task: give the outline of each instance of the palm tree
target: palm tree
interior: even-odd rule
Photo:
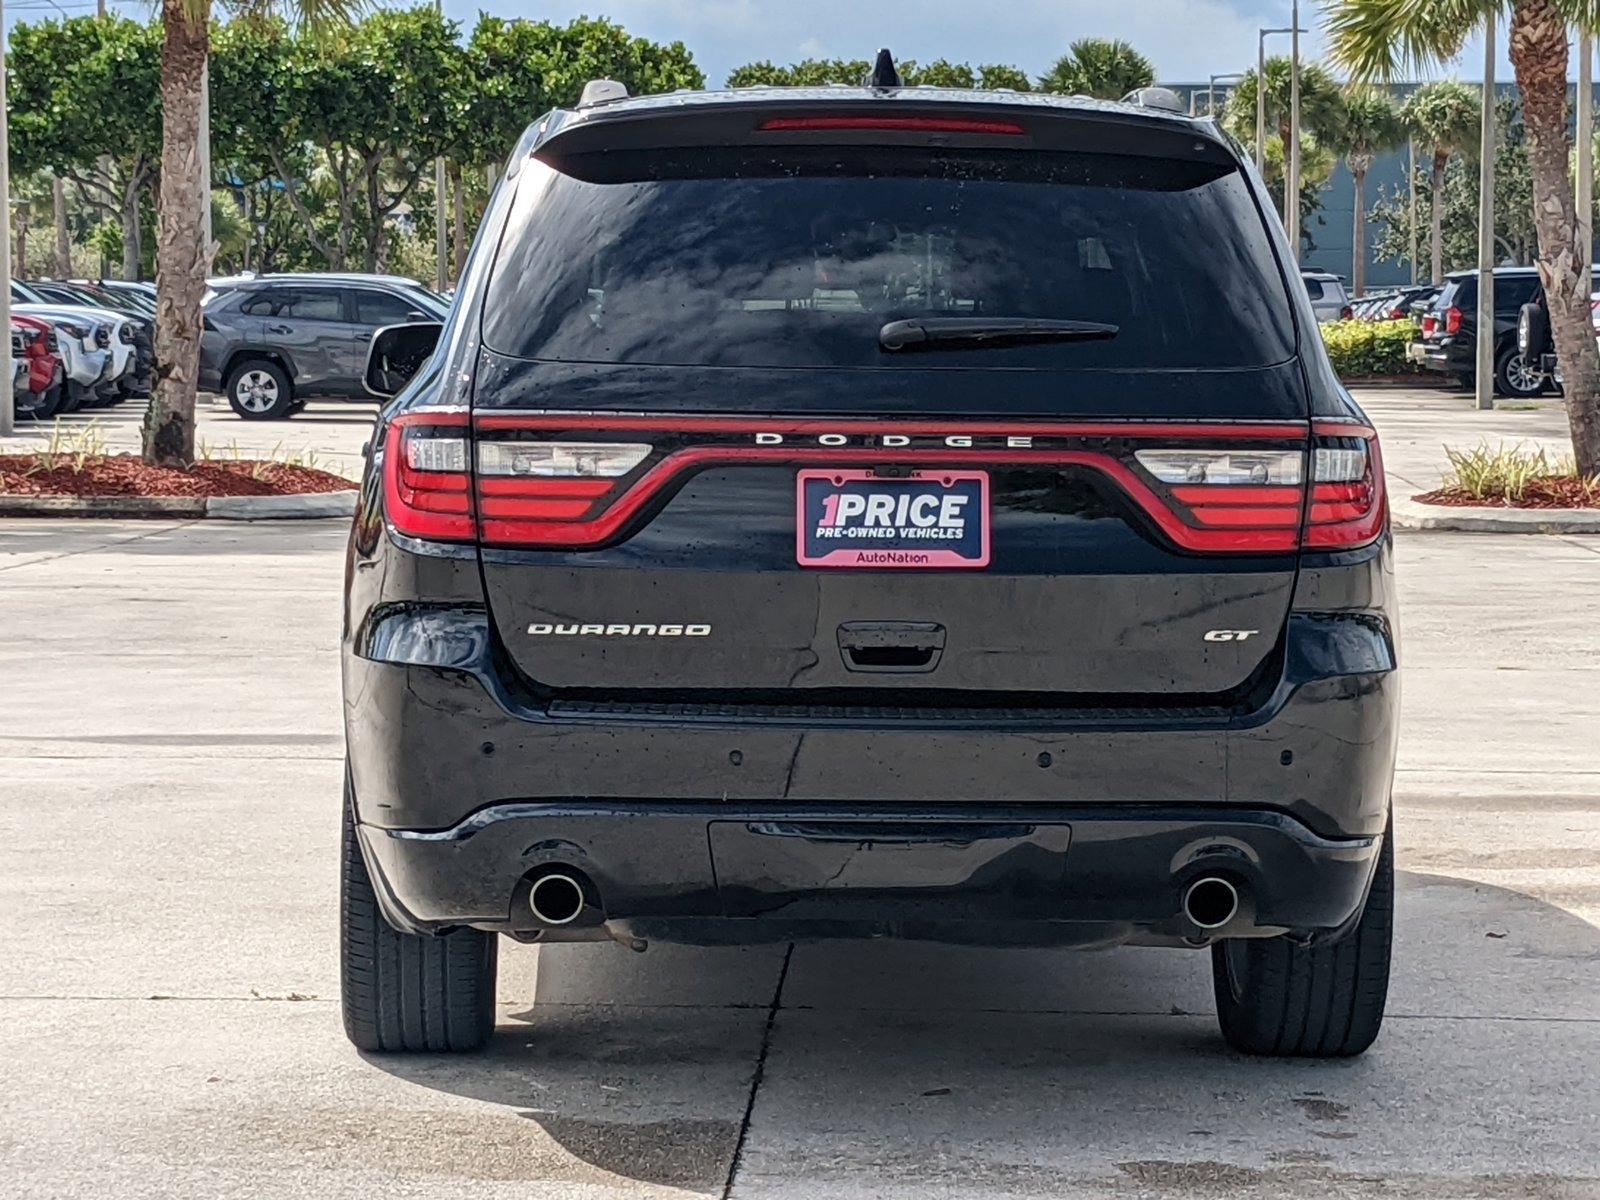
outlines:
[[[1432,231],[1431,236],[1431,283],[1438,284],[1443,281],[1443,236],[1442,232],[1445,171],[1451,156],[1457,149],[1474,145],[1481,128],[1481,91],[1455,80],[1444,80],[1423,85],[1405,102],[1401,115],[1421,144],[1431,152]]]
[[[1394,149],[1405,141],[1406,133],[1397,105],[1387,93],[1368,87],[1350,89],[1345,99],[1344,115],[1338,143],[1351,174],[1354,194],[1352,281],[1353,294],[1359,296],[1365,293],[1366,245],[1366,218],[1364,187],[1367,174],[1376,155]]]
[[[1129,93],[1154,84],[1155,72],[1151,61],[1134,49],[1130,43],[1119,39],[1084,38],[1073,42],[1069,49],[1039,81],[1039,90],[1063,94],[1085,95],[1101,99],[1117,100]]]
[[[161,0],[163,35],[161,60],[162,144],[158,204],[156,261],[157,305],[154,333],[155,380],[143,428],[143,461],[155,465],[187,467],[193,464],[195,447],[194,426],[202,319],[201,307],[214,246],[204,244],[204,215],[210,203],[210,180],[204,177],[200,147],[202,97],[210,46],[211,0]],[[345,19],[359,0],[290,0],[296,18],[314,26]],[[269,7],[272,0],[244,0],[240,7],[254,12]]]
[[[1567,123],[1569,23],[1593,33],[1600,24],[1600,7],[1592,0],[1435,0],[1428,4],[1375,0],[1329,0],[1327,26],[1336,59],[1362,78],[1393,78],[1402,70],[1419,68],[1455,57],[1474,28],[1509,12],[1510,54],[1522,102],[1533,187],[1533,222],[1539,247],[1538,264],[1548,303],[1551,331],[1563,368],[1567,407],[1577,467],[1585,475],[1600,474],[1600,360],[1590,316],[1591,281],[1579,272],[1588,255],[1577,253],[1577,213],[1567,167],[1571,134]]]
[[[1339,84],[1325,67],[1316,62],[1303,62],[1300,71],[1300,123],[1303,134],[1309,134],[1323,144],[1336,143],[1344,117],[1344,96]],[[1266,122],[1269,130],[1275,127],[1279,144],[1290,145],[1291,122],[1292,68],[1289,56],[1277,56],[1266,60],[1264,73]],[[1253,145],[1256,134],[1257,75],[1254,70],[1245,73],[1229,95],[1223,123],[1236,138]],[[1298,206],[1298,199],[1289,195],[1287,173],[1283,180],[1283,211],[1286,229]]]

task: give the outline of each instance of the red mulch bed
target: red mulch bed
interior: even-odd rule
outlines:
[[[74,455],[0,454],[0,494],[39,496],[79,496],[190,497],[274,495],[333,492],[355,488],[353,481],[325,471],[280,463],[251,460],[200,462],[189,471],[147,466],[135,454],[88,456],[79,471]]]
[[[1563,509],[1600,508],[1600,482],[1568,476],[1549,476],[1530,480],[1521,499],[1512,501],[1504,497],[1478,497],[1460,488],[1443,488],[1413,497],[1417,502],[1433,505],[1460,507],[1486,507],[1532,509]]]

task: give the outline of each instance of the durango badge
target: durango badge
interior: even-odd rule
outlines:
[[[990,560],[988,474],[981,471],[914,471],[902,477],[883,477],[863,470],[801,470],[797,481],[797,560],[804,566],[875,568],[984,567]]]

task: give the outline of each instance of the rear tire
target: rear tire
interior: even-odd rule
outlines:
[[[292,414],[294,403],[293,389],[287,374],[273,361],[258,358],[244,360],[233,367],[224,383],[224,391],[230,406],[237,415],[246,420],[280,419]]]
[[[1236,1050],[1255,1055],[1329,1058],[1356,1056],[1373,1044],[1383,1020],[1390,969],[1394,890],[1392,837],[1387,831],[1361,919],[1337,940],[1304,948],[1284,938],[1223,940],[1212,947],[1213,978],[1219,1024],[1224,1037]]]
[[[498,942],[495,935],[467,928],[441,936],[409,935],[394,929],[383,917],[358,844],[351,793],[347,781],[343,816],[341,890],[341,1002],[345,1034],[358,1049],[374,1052],[468,1052],[480,1049],[491,1036],[494,1024]]]
[[[1543,372],[1528,366],[1520,350],[1514,347],[1502,352],[1496,361],[1494,381],[1496,393],[1513,398],[1530,398],[1540,396],[1546,389],[1548,381]]]

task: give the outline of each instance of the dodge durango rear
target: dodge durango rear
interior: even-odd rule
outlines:
[[[393,395],[380,414],[350,545],[343,655],[348,756],[342,909],[345,1023],[367,1050],[470,1050],[491,1036],[498,941],[724,945],[888,936],[977,945],[1099,948],[1132,943],[1209,951],[1222,1034],[1243,1052],[1319,1056],[1359,1054],[1379,1032],[1387,983],[1393,878],[1389,804],[1398,711],[1397,640],[1383,466],[1377,435],[1333,375],[1262,181],[1212,122],[1183,117],[1157,89],[1118,104],[997,92],[901,88],[886,58],[863,88],[757,89],[624,99],[609,85],[531,125],[497,185],[446,324],[382,329],[373,341],[368,386]]]

